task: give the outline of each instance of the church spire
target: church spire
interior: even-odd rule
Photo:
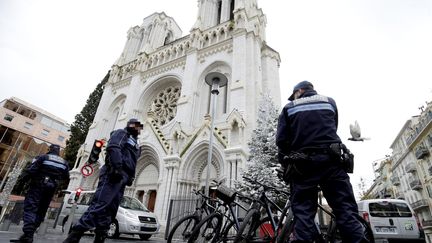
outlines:
[[[230,20],[233,20],[234,16],[233,12],[234,13],[236,2],[239,2],[241,0],[198,0],[198,14],[196,22],[193,27],[193,29],[197,29],[204,30],[213,27]]]
[[[205,30],[212,27],[216,26],[227,21],[235,21],[235,13],[239,11],[243,11],[250,18],[260,14],[261,13],[258,8],[256,0],[198,0],[198,14],[197,19],[192,29],[196,29]]]

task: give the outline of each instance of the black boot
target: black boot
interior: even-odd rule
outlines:
[[[106,238],[107,238],[107,232],[105,230],[101,231],[102,230],[97,230],[95,231],[95,235],[94,242],[92,243],[104,243]]]
[[[84,233],[83,231],[74,230],[72,229],[68,235],[68,237],[62,242],[65,243],[79,243],[80,240]]]
[[[32,243],[33,241],[33,234],[27,234],[25,233],[22,235],[17,239],[11,239],[10,242],[28,243]]]

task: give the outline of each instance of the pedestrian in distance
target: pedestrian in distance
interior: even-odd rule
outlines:
[[[87,211],[82,216],[76,224],[72,227],[70,233],[63,243],[75,243],[79,242],[83,234],[90,229],[95,229],[95,234],[94,243],[101,243],[105,241],[110,224],[117,214],[118,208],[126,186],[131,186],[134,179],[136,164],[141,152],[137,139],[144,126],[136,119],[130,119],[127,123],[126,128],[113,131],[110,136],[106,150],[106,157],[104,166],[102,166],[96,191]]]
[[[338,121],[338,112],[336,104],[332,98],[320,95],[315,91],[312,82],[302,81],[295,86],[287,104],[283,108],[279,117],[276,138],[276,142],[279,152],[279,161],[282,166],[284,180],[290,184],[291,196],[291,203],[294,216],[294,242],[313,242],[319,234],[314,222],[318,206],[318,193],[320,187],[323,194],[336,217],[336,223],[344,242],[356,243],[361,242],[368,242],[364,237],[363,228],[357,218],[358,210],[353,191],[347,172],[351,171],[340,158],[343,145],[337,133]]]
[[[23,226],[23,234],[17,239],[10,240],[10,242],[14,242],[29,243],[33,242],[34,233],[43,221],[50,203],[55,193],[59,180],[69,180],[69,169],[68,162],[60,157],[60,145],[53,144],[49,146],[49,153],[38,156],[33,160],[28,169],[23,172],[21,176],[22,180],[26,181],[30,181],[30,185],[24,201]]]

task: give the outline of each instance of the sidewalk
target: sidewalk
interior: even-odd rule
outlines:
[[[48,225],[47,232],[43,235],[36,233],[34,237],[34,243],[60,243],[67,237],[62,233],[61,227],[57,226],[54,230],[53,225],[53,221],[47,221]],[[22,233],[22,221],[20,225],[11,224],[8,231],[0,231],[0,243],[7,243],[11,239],[15,239],[19,237]],[[141,242],[141,240],[137,237],[130,236],[126,235],[122,235],[119,239],[107,239],[106,241],[107,243],[112,242]],[[93,243],[93,234],[89,233],[83,236],[80,243]],[[165,242],[160,234],[154,236],[148,241],[143,242]]]

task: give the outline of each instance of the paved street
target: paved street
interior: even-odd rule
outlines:
[[[59,228],[54,229],[50,227],[45,235],[40,235],[36,234],[34,239],[34,243],[56,243],[61,242],[67,237],[61,233],[61,229]],[[138,236],[121,235],[119,239],[107,239],[106,241],[107,243],[112,242],[147,242],[152,243],[161,242],[165,242],[161,234],[150,237],[149,241],[141,241]],[[0,243],[5,243],[12,239],[19,237],[22,233],[21,229],[22,225],[19,226],[12,224],[7,231],[0,231]],[[80,242],[83,243],[93,243],[93,234],[86,234]]]

